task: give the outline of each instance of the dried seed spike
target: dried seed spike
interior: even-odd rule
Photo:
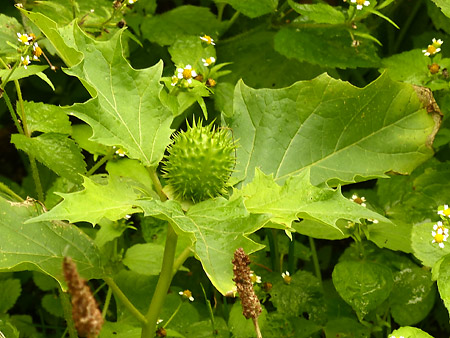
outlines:
[[[81,278],[77,271],[76,265],[70,257],[64,257],[63,264],[63,273],[68,286],[68,291],[71,296],[72,310],[72,316],[78,333],[81,337],[94,338],[99,335],[103,322],[102,315],[94,298],[90,289],[85,280]]]

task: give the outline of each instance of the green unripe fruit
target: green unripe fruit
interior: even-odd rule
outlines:
[[[169,190],[177,199],[186,200],[197,202],[220,195],[226,192],[226,188],[228,180],[235,166],[235,150],[236,146],[229,131],[225,129],[215,128],[211,124],[207,126],[201,126],[200,122],[196,125],[195,120],[192,127],[189,124],[186,132],[180,132],[176,134],[173,144],[168,149],[169,154],[166,158],[163,169],[165,173],[164,176],[167,180]]]

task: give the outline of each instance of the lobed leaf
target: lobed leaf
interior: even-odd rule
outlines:
[[[433,154],[431,145],[436,129],[440,123],[440,117],[435,121],[432,114],[427,114],[415,91],[410,85],[392,82],[387,75],[383,75],[365,88],[357,88],[347,83],[333,79],[326,75],[322,75],[312,80],[298,82],[290,87],[281,89],[252,89],[240,82],[236,85],[234,97],[234,113],[229,125],[240,145],[237,150],[237,166],[232,178],[233,183],[242,181],[247,183],[252,181],[255,167],[259,167],[264,173],[273,173],[275,181],[282,183],[289,177],[298,173],[306,168],[310,168],[311,183],[315,185],[326,182],[331,184],[356,182],[378,177],[385,177],[387,172],[409,173]]]
[[[51,132],[70,135],[72,130],[71,124],[68,117],[65,112],[61,107],[40,102],[23,101],[23,103],[27,121],[28,130],[32,133],[36,131],[47,133]]]
[[[443,14],[445,14],[449,19],[450,17],[450,3],[446,0],[432,0],[441,10]]]
[[[94,98],[82,104],[76,104],[67,108],[67,112],[87,122],[92,128],[94,132],[91,140],[105,145],[121,147],[126,153],[128,157],[139,160],[146,166],[157,166],[164,154],[164,150],[170,142],[172,115],[170,111],[162,105],[159,96],[162,86],[159,82],[163,66],[161,62],[152,67],[139,70],[133,69],[123,57],[121,41],[121,33],[117,33],[107,42],[96,41],[87,36],[79,28],[74,27],[75,43],[84,56],[83,61],[65,72],[80,79]]]
[[[193,206],[184,214],[179,203],[172,201],[162,202],[155,200],[138,201],[137,204],[143,209],[146,216],[152,216],[169,221],[179,233],[187,233],[190,237],[193,244],[192,250],[200,261],[208,277],[220,293],[225,294],[233,290],[234,284],[232,280],[233,276],[233,266],[231,262],[236,249],[242,247],[248,255],[264,247],[252,241],[247,236],[264,226],[269,219],[269,215],[259,215],[251,214],[247,211],[241,198],[230,201],[220,198],[199,203]]]

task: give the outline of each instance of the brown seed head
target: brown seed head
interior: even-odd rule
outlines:
[[[76,265],[70,257],[65,257],[63,261],[63,268],[64,276],[68,286],[68,291],[71,296],[72,310],[72,316],[78,333],[81,337],[94,338],[99,335],[103,322],[102,314],[99,309],[90,289],[85,280],[79,276]]]
[[[243,249],[239,247],[234,254],[234,258],[232,262],[234,266],[233,268],[234,276],[233,280],[236,284],[237,290],[241,299],[242,306],[243,310],[243,314],[247,319],[251,318],[255,319],[261,314],[262,310],[259,300],[256,295],[253,288],[253,284],[251,278],[251,272],[249,267],[250,259],[248,255],[246,255]]]

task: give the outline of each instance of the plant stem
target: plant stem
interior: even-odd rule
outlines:
[[[281,269],[279,259],[278,244],[276,236],[276,230],[274,229],[266,229],[266,233],[268,237],[270,250],[270,255],[272,266],[272,270],[277,272],[281,272]]]
[[[166,322],[163,326],[164,329],[173,319],[179,311],[180,307],[181,309],[182,302],[181,300],[178,306],[174,312],[171,316]]]
[[[103,279],[108,285],[114,294],[133,315],[144,325],[146,325],[147,321],[145,317],[130,301],[114,281],[111,277],[107,277]]]
[[[294,273],[296,269],[295,262],[296,262],[295,257],[295,234],[292,234],[293,237],[289,244],[288,261],[288,271],[292,274]]]
[[[316,249],[315,245],[314,240],[312,237],[308,237],[313,261],[316,277],[318,278],[321,285],[322,285],[322,279],[320,267],[319,263]]]
[[[24,131],[17,118],[16,112],[15,111],[7,94],[6,90],[4,90],[3,95],[3,97],[13,120],[16,127],[20,134],[24,134]]]
[[[173,275],[177,274],[176,273],[182,265],[190,255],[191,251],[191,246],[187,246],[179,256],[175,259],[173,267]]]
[[[224,10],[226,6],[226,3],[218,3],[216,4],[218,12],[218,13],[217,17],[218,21],[222,21],[223,15]]]
[[[68,294],[64,293],[60,286],[59,288],[58,286],[59,296],[62,305],[64,316],[65,319],[67,324],[67,328],[69,333],[69,337],[72,338],[78,338],[78,334],[77,334],[72,316],[71,305],[70,303]]]
[[[86,176],[90,176],[96,172],[102,165],[110,159],[111,159],[114,153],[112,153],[106,155],[96,163],[92,166],[86,174]]]
[[[155,190],[160,198],[161,201],[165,201],[167,200],[167,196],[163,193],[162,188],[162,186],[158,177],[155,169],[153,168],[147,168],[148,170],[155,189]]]
[[[3,192],[16,200],[20,202],[22,202],[24,201],[22,197],[18,195],[11,189],[5,184],[4,185],[1,181],[0,183],[0,193],[1,191]]]
[[[423,3],[421,0],[416,0],[414,4],[414,6],[408,16],[402,28],[399,33],[398,37],[391,52],[392,52],[393,55],[398,49],[406,34],[409,32],[408,29],[411,24],[416,17],[416,15]]]
[[[257,338],[262,338],[262,336],[259,326],[258,319],[256,318],[252,318],[254,325],[257,336]]]
[[[113,288],[109,287],[107,293],[104,304],[102,312],[102,316],[105,320],[111,299],[112,293],[112,289]]]
[[[168,224],[168,229],[161,271],[155,291],[148,311],[145,317],[147,322],[143,326],[141,338],[153,338],[156,330],[156,324],[160,311],[162,307],[172,280],[173,273],[174,259],[178,236],[175,232],[171,224]]]

